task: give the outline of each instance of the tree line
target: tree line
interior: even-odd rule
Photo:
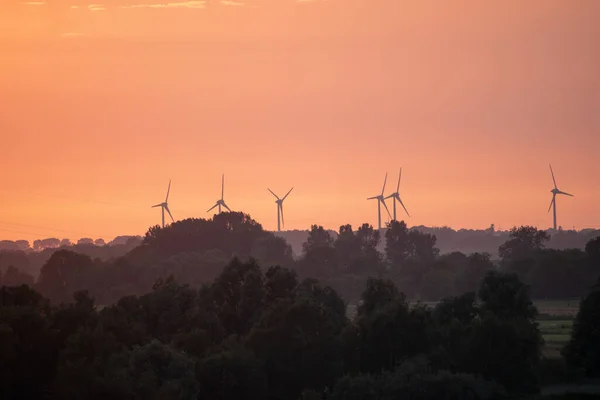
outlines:
[[[253,260],[243,262],[235,258],[210,282],[195,288],[170,278],[157,280],[148,294],[125,296],[108,307],[98,307],[87,291],[75,292],[70,303],[55,305],[27,285],[0,288],[1,398],[54,399],[168,399],[377,400],[402,398],[431,399],[496,399],[522,398],[539,392],[543,341],[535,319],[538,313],[530,298],[528,289],[514,273],[487,272],[477,290],[441,300],[435,307],[410,302],[390,279],[367,278],[355,317],[347,317],[346,304],[336,291],[314,279],[300,279],[295,271],[277,266],[263,269]],[[582,303],[571,341],[564,351],[570,367],[592,377],[600,375],[599,335],[596,328],[600,323],[600,281]]]
[[[535,289],[520,278],[539,279],[540,267],[568,282],[558,264],[545,264],[557,250],[544,250],[549,235],[530,227],[515,228],[499,250],[503,260],[496,266],[482,253],[439,255],[433,235],[408,230],[404,222],[392,222],[385,234],[385,253],[379,252],[380,232],[365,224],[355,231],[348,225],[341,227],[336,239],[320,226],[313,226],[298,261],[293,258],[290,246],[243,213],[223,213],[210,220],[184,220],[165,228],[151,227],[141,244],[117,259],[105,261],[64,249],[54,252],[43,266],[38,280],[21,285],[5,285],[0,288],[0,349],[3,398],[228,399],[334,400],[411,398],[424,399],[501,399],[536,394],[548,371],[540,350],[543,343],[536,321],[537,313],[531,296]],[[590,289],[589,279],[570,341],[563,351],[565,363],[574,374],[600,376],[600,334],[600,282]],[[591,240],[570,268],[582,268],[592,276],[600,260],[600,239]],[[441,299],[434,307],[410,300],[416,291],[424,294],[425,289],[437,292]],[[356,314],[348,314],[348,300],[334,284],[351,293],[357,287]],[[450,295],[441,295],[450,281],[454,286]],[[569,251],[558,259],[563,264],[574,251]],[[437,272],[439,281],[433,281],[431,271]],[[452,272],[459,265],[461,273]]]
[[[455,230],[449,227],[412,226],[409,230],[415,230],[424,233],[435,235],[437,239],[437,246],[442,254],[457,252],[468,254],[475,252],[491,254],[491,258],[495,260],[499,258],[498,251],[499,246],[509,239],[512,230],[499,230],[492,224],[488,229],[461,229]],[[558,229],[546,231],[551,235],[546,248],[559,250],[572,249],[584,249],[587,242],[596,237],[600,236],[600,230],[595,229],[571,230]],[[302,255],[302,246],[309,234],[309,230],[293,230],[278,232],[275,234],[284,238],[291,246],[296,255]],[[384,253],[385,245],[382,240],[378,249]],[[335,238],[339,232],[332,230],[327,231]],[[381,231],[382,237],[385,237],[385,227]]]
[[[530,286],[533,298],[557,299],[576,298],[586,294],[590,284],[600,275],[600,238],[589,240],[584,250],[575,249],[559,250],[545,248],[551,237],[545,232],[526,226],[512,229],[506,241],[498,247],[499,260],[493,260],[489,253],[464,254],[459,252],[440,254],[434,234],[409,229],[403,221],[392,221],[384,232],[375,229],[367,223],[355,230],[349,225],[341,226],[336,235],[314,224],[303,244],[301,257],[295,257],[291,248],[284,239],[264,230],[261,225],[244,213],[221,213],[211,220],[187,219],[163,228],[151,227],[143,239],[130,248],[119,247],[109,254],[105,247],[85,247],[47,251],[37,279],[27,274],[27,269],[14,266],[26,264],[33,256],[19,253],[0,253],[0,282],[9,285],[25,284],[32,285],[47,298],[56,303],[69,301],[71,292],[87,289],[100,305],[112,304],[123,296],[144,294],[149,291],[156,280],[172,275],[180,282],[197,286],[215,278],[233,256],[247,261],[251,256],[262,266],[280,266],[294,270],[302,278],[315,278],[332,287],[348,302],[354,304],[359,300],[367,278],[377,276],[389,279],[410,299],[433,301],[471,291],[476,291],[481,280],[489,270],[516,273],[521,280]]]
[[[410,303],[389,279],[368,278],[356,316],[350,320],[346,314],[346,304],[336,291],[314,279],[300,280],[294,271],[276,266],[264,270],[254,261],[243,262],[234,258],[213,281],[196,288],[178,283],[172,278],[157,280],[150,292],[140,296],[125,296],[112,305],[99,310],[87,291],[76,292],[68,304],[54,305],[27,285],[0,288],[0,345],[2,349],[2,398],[119,399],[339,399],[446,398],[501,399],[516,394],[529,394],[538,392],[538,370],[542,340],[535,320],[536,312],[525,286],[512,274],[489,272],[482,280],[477,297],[473,292],[445,299],[433,308]]]

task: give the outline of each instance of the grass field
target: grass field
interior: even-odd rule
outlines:
[[[544,339],[545,343],[543,350],[544,357],[553,358],[560,357],[560,352],[570,338],[573,322],[579,307],[579,299],[568,299],[559,301],[535,301],[534,303],[538,309],[539,313],[538,321],[540,331]]]

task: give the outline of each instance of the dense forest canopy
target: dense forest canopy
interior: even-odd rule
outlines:
[[[447,299],[434,309],[410,303],[390,280],[367,279],[358,313],[351,321],[346,315],[346,303],[333,289],[313,279],[299,279],[294,271],[276,266],[264,269],[253,261],[243,262],[235,257],[214,280],[196,288],[178,283],[172,278],[158,280],[148,293],[138,296],[126,296],[99,312],[87,291],[76,291],[68,305],[51,306],[43,296],[25,285],[0,288],[0,309],[3,381],[1,387],[3,398],[174,399],[277,399],[322,398],[326,391],[330,399],[378,399],[403,397],[421,393],[420,398],[432,399],[449,390],[453,397],[468,392],[481,399],[502,399],[509,393],[534,393],[539,389],[535,372],[540,360],[541,337],[533,319],[536,311],[527,296],[526,288],[515,275],[488,273],[481,284],[479,305],[473,293]],[[491,366],[486,360],[502,356],[502,361]],[[461,340],[453,340],[459,332]]]
[[[442,252],[438,246],[438,230],[411,229],[403,222],[393,221],[381,231],[366,223],[356,229],[349,225],[342,225],[337,233],[315,225],[306,235],[298,255],[282,236],[265,230],[247,214],[234,212],[218,214],[212,219],[185,219],[163,228],[152,226],[143,238],[130,237],[106,244],[88,242],[37,251],[0,251],[0,282],[7,284],[32,284],[52,301],[64,301],[75,290],[88,290],[99,304],[112,304],[124,295],[139,295],[148,292],[156,280],[172,275],[180,282],[195,285],[206,283],[215,278],[224,265],[234,257],[244,260],[254,259],[263,266],[277,265],[295,270],[302,278],[316,278],[331,286],[349,303],[356,304],[368,276],[381,276],[391,279],[408,298],[434,301],[475,289],[487,271],[496,270],[515,273],[530,286],[533,298],[575,298],[584,294],[598,275],[600,239],[589,239],[581,248],[553,249],[547,248],[552,241],[568,243],[567,238],[580,240],[585,233],[558,232],[553,235],[532,227],[515,228],[506,234],[499,235],[491,228],[480,237],[503,238],[496,250],[497,258],[486,252]]]
[[[500,399],[535,395],[547,379],[600,375],[597,328],[599,311],[598,286],[590,286],[600,275],[600,237],[589,240],[582,249],[547,249],[552,235],[527,226],[512,229],[497,249],[499,259],[486,252],[440,252],[435,233],[408,228],[404,221],[393,221],[382,231],[368,225],[342,225],[337,233],[313,225],[296,256],[284,238],[266,230],[248,215],[234,212],[218,214],[212,220],[188,219],[164,227],[151,227],[143,238],[129,238],[121,243],[104,244],[87,240],[74,245],[36,251],[11,250],[0,253],[0,343],[3,398],[118,399],[330,399],[334,400],[411,398]],[[562,298],[586,296],[573,325],[573,334],[560,359],[547,361],[542,355],[543,339],[533,298]],[[429,306],[418,299],[436,301]]]

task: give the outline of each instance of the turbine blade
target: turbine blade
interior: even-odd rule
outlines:
[[[282,225],[283,226],[285,225],[284,220],[283,206],[281,202],[279,205],[279,207],[281,215],[281,219]]]
[[[386,172],[384,180],[384,182],[381,194],[382,196],[384,193],[387,180],[387,172]]]
[[[222,195],[221,200],[225,199],[224,198],[224,174],[222,174]]]
[[[401,197],[397,197],[398,200],[404,209],[407,215],[410,217],[410,215],[405,206],[400,198]]]
[[[165,209],[171,218],[172,220],[173,223],[174,221],[174,219],[168,207],[168,205],[165,205]]]
[[[394,197],[395,197],[395,193],[394,193],[390,195],[389,195],[383,199],[388,199]]]
[[[292,187],[283,198],[282,201],[285,200],[292,191],[293,189],[293,187]]]
[[[550,212],[551,209],[555,201],[555,196],[553,193],[553,196],[549,206],[548,212]]]
[[[230,208],[225,204],[225,202],[222,203],[223,207],[224,207],[230,212],[232,212]]]
[[[163,205],[162,204],[159,204],[151,206],[151,208],[159,207]]]
[[[168,190],[166,195],[165,204],[168,200],[169,194],[170,192],[171,180],[169,180]]]
[[[371,197],[367,198],[367,200],[378,199],[378,196],[373,196],[375,197]]]
[[[555,188],[556,189],[557,189],[557,185],[555,179],[555,175],[554,177],[553,171],[551,165],[549,165],[550,167],[551,172],[553,181]]]
[[[381,202],[384,206],[387,212],[389,217],[391,218],[391,215],[387,206],[384,200],[380,200]]]
[[[209,212],[218,206],[218,204],[217,202],[214,206],[207,210],[207,214]]]
[[[400,183],[402,171],[402,167],[400,167],[399,176],[397,187],[396,193],[397,192],[399,192]]]
[[[575,196],[566,192],[560,191],[559,194],[567,195],[568,196],[573,197]]]
[[[270,193],[271,191],[271,195],[272,193],[279,201],[279,197],[272,191],[270,190],[272,189],[267,188]]]

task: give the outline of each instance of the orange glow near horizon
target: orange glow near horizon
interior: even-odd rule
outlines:
[[[401,195],[412,217],[403,219],[410,225],[486,228],[493,223],[502,230],[525,223],[547,229],[553,223],[548,208],[553,184],[547,164],[552,163],[559,187],[576,197],[558,196],[558,223],[566,229],[600,228],[600,111],[600,54],[597,41],[600,36],[600,3],[595,0],[535,0],[486,3],[470,0],[452,2],[380,0],[248,0],[239,2],[166,0],[80,0],[30,1],[8,0],[0,5],[0,133],[2,140],[0,197],[0,239],[72,238],[143,234],[149,226],[160,223],[160,210],[149,206],[163,201],[169,179],[173,180],[169,205],[176,219],[212,216],[206,213],[220,195],[221,172],[225,174],[225,199],[230,208],[248,213],[268,230],[276,229],[276,206],[268,188],[282,195],[295,188],[284,204],[286,229],[307,229],[314,223],[336,230],[341,224],[377,223],[376,203],[365,199],[379,193],[387,171],[386,196],[395,189],[399,166],[403,167]]]

